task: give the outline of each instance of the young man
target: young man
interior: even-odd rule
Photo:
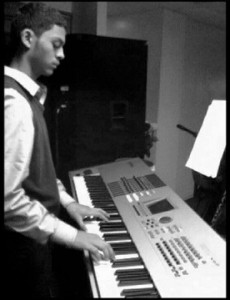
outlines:
[[[99,236],[85,232],[83,220],[84,216],[94,216],[106,221],[110,218],[105,211],[80,205],[70,196],[66,192],[61,182],[57,180],[52,160],[47,131],[43,116],[43,107],[41,103],[45,97],[46,89],[38,84],[37,79],[41,76],[51,76],[64,57],[63,49],[66,34],[65,23],[59,12],[41,3],[36,2],[24,5],[19,11],[12,23],[11,33],[13,56],[9,67],[5,67],[5,102],[5,197],[4,201],[5,221],[4,239],[5,251],[5,259],[7,276],[6,281],[7,291],[9,296],[15,295],[24,297],[50,297],[49,284],[51,268],[50,244],[57,243],[71,248],[88,250],[96,261],[103,259],[109,260],[115,258],[111,246],[103,241]],[[81,230],[79,230],[59,219],[58,214],[60,204],[65,207],[70,216],[77,222]]]

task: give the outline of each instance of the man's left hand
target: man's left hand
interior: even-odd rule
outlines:
[[[82,230],[86,231],[86,227],[83,221],[84,218],[87,217],[99,218],[100,219],[107,222],[109,221],[109,214],[104,211],[105,210],[95,208],[91,208],[91,207],[79,204],[77,202],[73,202],[67,206],[66,209],[69,214],[78,224]]]

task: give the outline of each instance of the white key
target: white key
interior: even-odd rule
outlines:
[[[112,263],[108,261],[102,261],[98,263],[94,263],[94,269],[96,278],[100,293],[100,297],[111,298],[109,297],[116,298],[122,298],[121,293],[125,288],[126,290],[133,289],[138,289],[151,288],[154,286],[150,283],[151,284],[136,285],[122,286],[118,286],[118,281],[116,280],[115,271],[119,269],[120,270],[132,269],[137,268],[141,269],[145,268],[142,266],[138,266],[119,268],[114,268],[112,267]]]
[[[86,224],[87,232],[96,234],[100,236],[102,239],[102,235],[103,235],[101,231],[100,232],[100,228],[98,224],[98,221],[93,221],[88,224]]]
[[[97,281],[98,287],[99,287],[100,297],[111,298],[117,298],[117,297],[121,298],[121,292],[125,289],[132,289],[136,288],[139,289],[150,288],[154,286],[152,284],[136,285],[125,286],[119,287],[116,279],[115,272],[117,270],[127,270],[139,268],[139,269],[143,269],[144,267],[143,265],[131,266],[125,267],[113,268],[111,262],[102,260],[98,263],[93,263],[94,267],[95,277]],[[99,221],[93,221],[86,225],[88,232],[98,234],[102,239],[102,234],[98,225]],[[131,253],[129,254],[121,254],[115,255],[115,260],[134,258],[139,258],[139,253]],[[122,243],[127,240],[117,240],[112,243]],[[111,234],[118,232],[110,232]],[[130,239],[126,241],[132,241]]]
[[[88,192],[88,190],[83,176],[74,176],[73,179],[76,193],[78,198],[78,202],[81,204],[87,205],[88,206],[93,207],[92,202],[92,201]]]
[[[144,267],[143,265],[131,266],[119,268],[113,268],[111,262],[102,260],[98,263],[93,263],[94,267],[95,277],[97,281],[101,297],[110,298],[121,298],[121,292],[125,289],[132,289],[136,288],[140,289],[147,288],[151,288],[153,284],[137,285],[125,286],[119,287],[116,279],[115,272],[117,270],[128,270],[136,268],[143,269]],[[88,189],[85,182],[84,177],[78,176],[73,177],[75,188],[79,203],[93,207],[92,201],[89,194]],[[98,221],[92,221],[85,224],[88,232],[96,234],[103,238],[103,234],[100,230],[99,223]],[[123,254],[115,255],[115,260],[122,259],[137,258],[139,257],[138,253],[133,253],[129,254]],[[112,234],[127,233],[126,229],[121,231],[116,231],[104,232],[107,234]],[[114,243],[118,243],[131,242],[131,239],[123,240],[117,240],[111,241]],[[120,220],[113,220],[110,222],[117,223],[122,222]],[[109,215],[118,215],[118,213],[112,213]]]

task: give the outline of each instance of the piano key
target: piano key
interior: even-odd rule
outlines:
[[[134,268],[139,270],[144,268],[143,264],[140,264],[141,259],[138,253],[130,254],[129,253],[124,255],[115,255],[115,261],[112,263],[107,261],[103,263],[103,270],[100,269],[102,268],[94,265],[94,269],[96,276],[96,278],[100,285],[100,293],[102,297],[111,297],[111,288],[113,297],[123,297],[122,294],[124,287],[128,290],[134,288],[140,291],[146,288],[154,288],[153,284],[149,284],[149,282],[145,279],[144,281],[139,279],[134,281],[129,279],[130,280],[123,280],[119,285],[114,274],[116,270],[113,265],[117,262],[135,260],[135,265],[122,267],[123,272],[125,270],[127,271]],[[121,269],[119,265],[116,269]],[[106,287],[104,287],[104,282],[106,282]],[[125,244],[121,241],[120,242],[121,244]],[[137,268],[139,264],[139,269]],[[119,243],[119,241],[116,242]]]
[[[129,275],[136,274],[137,274],[139,270],[139,274],[144,273],[144,274],[148,274],[146,270],[144,269],[140,270],[139,268],[133,268],[128,272],[126,272],[126,269],[120,269],[119,271],[119,269],[115,271],[115,275],[120,275],[118,276],[127,275],[129,272]]]
[[[122,281],[122,279],[127,280],[134,280],[132,279],[139,280],[144,280],[142,279],[150,280],[150,277],[146,270],[147,269],[143,269],[131,268],[129,269],[124,269],[115,271],[115,275],[117,278],[117,280]]]
[[[122,220],[119,214],[118,213],[116,214],[110,214],[109,220],[111,221],[114,220]]]
[[[101,228],[101,232],[117,232],[121,233],[122,232],[122,228],[113,228],[101,227],[100,230]],[[124,230],[123,232],[125,232]]]
[[[126,296],[123,298],[128,299],[140,299],[140,296],[134,296],[136,295],[132,296]],[[151,296],[148,295],[146,296],[141,296],[141,298],[145,299],[146,298],[150,298],[150,299],[154,298],[150,295]]]
[[[132,253],[128,254],[120,254],[115,256],[115,262],[116,260],[127,259],[136,258],[140,258],[139,254],[137,253]]]
[[[92,197],[92,204],[96,206],[107,207],[112,207],[116,208],[116,206],[114,204],[107,201],[107,203],[105,200],[101,200],[101,197],[100,200],[94,200]]]
[[[115,248],[118,249],[129,249],[127,248],[132,249],[136,249],[135,245],[133,244],[135,243],[129,242],[122,242],[118,243],[110,243],[111,246],[115,249]]]
[[[115,256],[117,253],[117,255],[120,254],[125,254],[128,253],[126,254],[136,253],[136,250],[124,249],[114,249]]]
[[[125,269],[126,273],[125,273],[121,275],[115,275],[116,281],[118,282],[118,286],[125,285],[125,284],[129,286],[132,285],[139,285],[144,284],[151,283],[151,278],[147,275],[149,274],[140,274],[140,272],[132,273],[131,272],[129,276],[129,271],[133,269]]]
[[[154,288],[146,288],[139,290],[141,289],[124,289],[121,293],[121,295],[126,297],[131,297],[131,298],[136,296],[137,297],[149,296],[150,298],[155,296],[156,297],[158,298],[159,296],[157,290]]]
[[[135,247],[130,246],[126,248],[124,247],[116,247],[113,245],[111,245],[114,251],[120,251],[122,252],[123,250],[123,253],[131,253],[129,254],[133,253],[137,253],[137,251]],[[117,243],[118,245],[120,244],[118,243]]]
[[[136,258],[131,258],[121,259],[117,259],[112,263],[112,267],[115,268],[124,267],[135,266],[142,265],[142,262],[140,258],[138,257]]]
[[[119,259],[116,259],[115,257],[115,262],[114,260],[111,264],[111,268],[113,268],[114,272],[114,276],[117,269],[118,270],[127,270],[140,269],[140,270],[145,268],[145,267],[141,261],[140,265],[136,265],[138,264],[128,266],[124,265],[120,266],[118,264],[115,268],[114,265],[114,263],[118,260],[119,262]],[[129,258],[125,259],[128,260],[128,259]]]
[[[87,229],[87,232],[96,234],[99,235],[103,240],[103,235],[99,228],[99,226],[97,221],[92,221],[94,222],[91,222],[87,224],[85,224]]]
[[[103,237],[105,241],[123,240],[128,240],[130,239],[130,235],[126,232],[121,232],[118,234],[103,234]]]
[[[122,293],[125,287],[126,292],[126,294],[128,290],[135,289],[139,291],[139,295],[141,295],[141,290],[145,290],[146,288],[150,289],[154,289],[154,285],[151,283],[146,283],[139,281],[138,280],[136,285],[133,281],[129,282],[129,281],[124,282],[119,286],[118,282],[117,282],[110,262],[102,262],[104,263],[94,264],[94,269],[97,281],[100,285],[100,296],[103,297],[110,297],[119,298],[123,296]],[[111,293],[112,290],[112,295]]]
[[[92,202],[88,192],[87,193],[87,188],[83,177],[81,176],[74,176],[73,179],[75,186],[75,190],[80,204],[81,199],[84,199],[84,205],[88,205],[88,206],[92,207]]]
[[[106,223],[100,223],[99,226],[102,230],[103,228],[106,229],[112,229],[110,230],[117,229],[126,230],[126,228],[123,222],[111,222]]]
[[[100,229],[99,225],[97,221],[94,221],[87,224],[86,225],[87,231],[91,233],[97,234],[103,239],[106,241],[116,241],[125,240],[130,241],[130,236],[126,230],[115,232],[111,231],[104,234],[103,233]]]
[[[128,279],[126,280],[122,280],[118,282],[118,286],[135,286],[133,285],[137,286],[146,285],[148,284],[152,285],[151,282],[151,280],[147,279],[143,279],[137,280],[139,279],[134,280]]]
[[[109,218],[109,221],[106,221],[100,220],[100,224],[101,224],[104,225],[102,224],[115,223],[123,223],[124,224],[123,220],[117,215],[116,216],[116,218]],[[115,216],[115,215],[111,215],[114,216]]]
[[[84,196],[84,204],[88,205],[92,207],[103,208],[106,212],[110,211],[110,222],[98,221],[94,221],[86,223],[87,231],[93,233],[98,234],[101,238],[110,243],[115,252],[115,258],[114,262],[106,261],[101,261],[99,264],[93,263],[95,276],[96,279],[100,288],[99,292],[101,297],[135,297],[142,296],[147,297],[150,295],[154,295],[154,286],[148,273],[141,259],[120,215],[115,206],[113,200],[108,192],[104,183],[100,176],[86,176],[86,178],[76,180],[77,184],[81,186],[79,198]],[[99,185],[104,185],[104,188],[100,188]],[[87,199],[87,204],[86,204],[85,199]]]
[[[145,274],[142,274],[136,273],[129,276],[128,273],[129,270],[127,268],[127,274],[125,273],[122,275],[121,276],[115,275],[116,279],[117,283],[118,281],[118,286],[122,286],[126,285],[129,286],[134,285],[151,284],[151,278]]]
[[[142,280],[146,280],[151,283],[151,280],[148,274],[144,273],[141,273],[135,270],[135,273],[130,272],[128,271],[132,271],[132,269],[127,269],[126,268],[125,273],[121,274],[115,274],[116,276],[117,281],[123,282],[126,281],[133,281],[136,285],[138,281],[139,282],[142,282]]]
[[[101,193],[94,191],[96,192],[90,191],[89,192],[89,193],[92,199],[97,200],[104,199],[105,201],[107,200],[108,202],[112,201],[110,195],[103,193],[99,192]]]
[[[145,294],[150,293],[157,293],[157,290],[153,288],[146,288],[142,289],[142,291],[139,290],[135,288],[131,288],[133,289],[124,289],[122,292],[123,295],[135,294],[138,295],[136,294],[147,293]]]

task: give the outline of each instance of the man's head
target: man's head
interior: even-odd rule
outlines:
[[[37,3],[29,3],[20,8],[11,25],[11,47],[13,47],[14,55],[17,59],[25,58],[32,71],[34,76],[47,75],[51,75],[53,71],[64,57],[63,46],[65,42],[66,28],[66,23],[62,15],[58,11],[53,8],[49,7],[43,3]]]

